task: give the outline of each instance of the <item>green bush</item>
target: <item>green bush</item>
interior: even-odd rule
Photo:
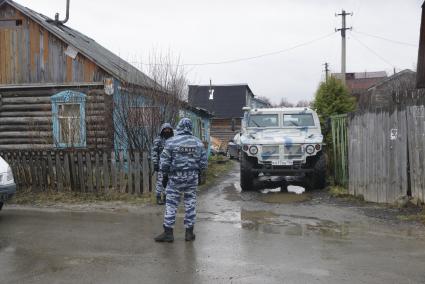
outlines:
[[[320,84],[315,96],[312,106],[315,109],[319,116],[322,127],[322,133],[324,133],[325,138],[325,142],[330,145],[332,140],[331,131],[327,127],[326,121],[333,115],[344,114],[354,111],[356,108],[356,99],[350,95],[347,88],[340,80],[333,77],[330,77],[327,81]]]

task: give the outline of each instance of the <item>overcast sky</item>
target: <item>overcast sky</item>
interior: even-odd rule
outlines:
[[[353,26],[354,32],[348,34],[347,53],[347,72],[357,72],[385,70],[391,74],[394,66],[398,69],[415,69],[417,57],[417,46],[403,45],[364,35],[364,33],[412,44],[418,44],[422,0],[198,0],[124,0],[116,1],[94,0],[71,0],[70,19],[67,25],[91,37],[107,48],[129,61],[148,61],[149,54],[154,50],[165,52],[169,50],[184,63],[195,63],[218,62],[255,56],[289,48],[328,35],[341,25],[341,18],[334,15],[344,9],[355,14],[347,18],[348,26]],[[268,97],[276,104],[283,96],[293,102],[312,99],[319,83],[324,78],[323,63],[328,61],[332,72],[340,72],[340,34],[336,33],[328,37],[307,45],[271,56],[229,64],[211,65],[188,67],[188,76],[191,84],[208,84],[210,77],[214,84],[248,83],[255,95]],[[53,18],[56,11],[64,18],[66,0],[16,0],[22,4]]]

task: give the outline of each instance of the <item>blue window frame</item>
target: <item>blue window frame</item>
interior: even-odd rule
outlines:
[[[53,137],[54,146],[58,148],[67,148],[71,147],[78,148],[82,148],[86,147],[86,130],[85,113],[86,95],[82,93],[67,90],[59,93],[51,97],[52,107]]]

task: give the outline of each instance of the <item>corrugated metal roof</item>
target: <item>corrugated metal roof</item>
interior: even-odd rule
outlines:
[[[0,6],[6,4],[10,5],[36,22],[67,44],[78,50],[83,55],[92,61],[111,75],[124,82],[144,87],[153,87],[157,84],[150,78],[142,72],[132,65],[99,44],[91,38],[65,25],[59,25],[52,23],[52,19],[42,14],[38,13],[11,0],[0,1]]]
[[[391,76],[386,78],[386,79],[379,82],[369,88],[368,90],[373,90],[371,89],[377,88],[388,83],[398,79],[401,77],[408,76],[415,76],[416,74],[417,73],[409,69],[405,69]]]
[[[364,71],[366,72],[347,72],[346,74],[346,78],[347,80],[351,79],[362,79],[379,78],[383,78],[387,77],[387,75],[386,71],[378,71],[370,72]],[[341,79],[342,77],[342,73],[332,73],[332,77],[333,76],[336,78]]]

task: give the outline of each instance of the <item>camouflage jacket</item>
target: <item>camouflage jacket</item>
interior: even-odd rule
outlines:
[[[171,124],[167,123],[165,123],[161,126],[160,133],[153,141],[153,146],[151,155],[154,168],[159,168],[159,162],[160,156],[164,148],[165,144],[167,140],[166,138],[162,136],[162,131],[166,128],[172,128]]]
[[[171,175],[176,172],[199,171],[204,171],[207,167],[208,163],[206,151],[202,142],[196,137],[192,135],[192,124],[190,120],[184,117],[179,123],[177,127],[177,135],[167,140],[165,147],[161,155],[160,162],[160,170]]]

